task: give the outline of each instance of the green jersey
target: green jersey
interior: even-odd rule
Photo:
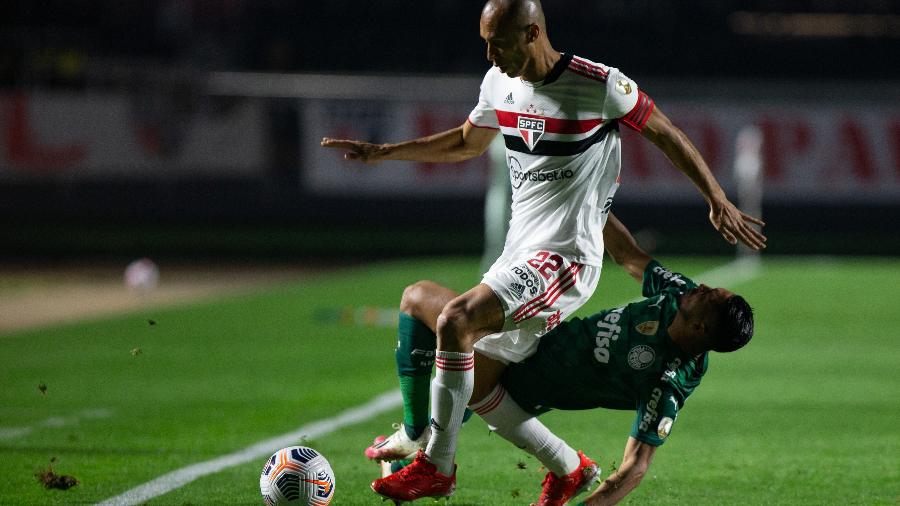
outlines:
[[[637,416],[630,435],[643,442],[656,446],[661,445],[669,433],[679,410],[707,370],[707,353],[694,357],[687,356],[673,344],[666,330],[676,317],[680,295],[698,286],[691,280],[668,270],[655,260],[647,266],[643,276],[642,291],[646,299],[620,307],[603,311],[586,318],[573,318],[543,336],[536,353],[521,363],[510,364],[501,381],[506,389],[523,409],[537,415],[552,409],[576,410],[600,407],[614,409],[637,410]]]

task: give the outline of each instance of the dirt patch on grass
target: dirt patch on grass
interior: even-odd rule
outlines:
[[[159,282],[156,288],[145,292],[129,289],[122,280],[126,264],[106,263],[102,264],[0,265],[0,334],[22,329],[69,322],[139,309],[155,308],[206,299],[227,294],[247,293],[279,284],[300,280],[333,268],[286,265],[256,265],[240,264],[218,265],[161,262],[159,266]]]

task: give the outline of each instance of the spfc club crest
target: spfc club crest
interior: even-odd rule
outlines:
[[[545,120],[542,119],[520,116],[518,118],[518,131],[528,147],[531,152],[544,133],[545,125]]]

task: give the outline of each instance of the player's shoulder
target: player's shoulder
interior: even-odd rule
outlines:
[[[570,75],[601,82],[606,82],[610,73],[616,70],[615,68],[589,59],[581,56],[572,54],[568,59],[567,70]]]

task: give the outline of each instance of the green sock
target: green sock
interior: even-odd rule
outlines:
[[[398,345],[395,355],[404,411],[404,425],[408,438],[417,439],[430,423],[430,384],[436,346],[436,336],[424,323],[401,311],[399,318],[398,333]],[[466,408],[462,422],[468,421],[474,412]]]
[[[403,399],[404,418],[403,423],[408,437],[412,439],[418,438],[430,422],[430,408],[429,404],[430,394],[430,376],[399,376],[400,386]]]
[[[428,425],[430,420],[430,383],[436,345],[436,336],[424,323],[401,311],[399,318],[398,333],[398,345],[395,355],[404,409],[404,425],[408,436],[413,439],[417,438]]]

